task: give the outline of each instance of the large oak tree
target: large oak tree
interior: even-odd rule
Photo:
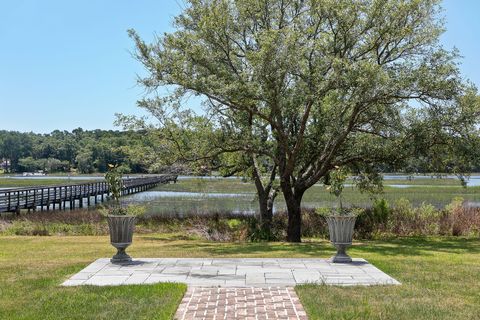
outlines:
[[[207,103],[207,115],[218,129],[228,127],[239,137],[232,151],[250,155],[252,162],[259,156],[268,158],[273,163],[287,207],[289,219],[287,237],[289,241],[301,241],[301,202],[304,192],[329,174],[333,167],[346,165],[373,169],[377,163],[387,162],[392,163],[409,157],[436,144],[437,133],[450,135],[456,132],[460,110],[457,103],[466,90],[458,71],[457,53],[445,50],[439,43],[439,37],[443,31],[441,9],[437,0],[190,0],[181,14],[174,20],[175,31],[158,37],[153,43],[147,45],[133,29],[130,33],[136,44],[136,56],[149,73],[140,81],[150,93],[163,92],[162,87],[173,88],[173,94],[142,101],[142,105],[155,114],[163,114],[168,107],[178,108],[181,98],[193,93],[204,98]]]

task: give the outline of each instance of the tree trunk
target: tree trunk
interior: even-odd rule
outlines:
[[[287,242],[301,242],[301,225],[302,221],[301,212],[301,201],[303,196],[303,192],[298,191],[294,193],[291,188],[282,189],[287,208],[288,215],[287,238]]]
[[[252,154],[251,158],[253,166],[253,178],[257,191],[259,202],[259,207],[260,211],[258,220],[263,240],[273,240],[272,228],[273,212],[273,205],[277,192],[276,188],[272,187],[276,176],[276,166],[273,167],[270,173],[270,177],[268,182],[265,186],[262,180],[261,171],[259,168],[256,157]]]
[[[289,204],[287,201],[288,218],[287,235],[287,242],[301,242],[301,225],[302,221],[301,212],[301,208],[300,204],[302,199],[297,199],[294,197]]]
[[[271,196],[271,194],[262,193],[258,192],[259,204],[259,219],[260,227],[262,231],[268,238],[263,240],[271,240],[272,230],[271,231],[272,226],[273,214],[273,207],[274,197]]]

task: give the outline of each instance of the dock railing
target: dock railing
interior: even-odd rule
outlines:
[[[78,206],[80,208],[105,201],[108,197],[110,192],[106,181],[96,181],[87,183],[30,187],[24,188],[13,188],[0,190],[0,212],[15,212],[20,213],[21,210],[59,210],[68,208],[73,209]],[[159,184],[173,182],[177,182],[177,175],[160,175],[156,176],[123,179],[124,185],[122,189],[122,195],[126,195],[145,191],[155,187]]]

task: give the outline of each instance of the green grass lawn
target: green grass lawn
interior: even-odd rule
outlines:
[[[136,285],[112,287],[96,287],[92,286],[76,287],[59,287],[60,283],[73,274],[79,271],[98,257],[107,256],[112,253],[106,237],[0,237],[0,319],[171,319],[186,289],[184,284],[160,284],[145,286]],[[137,248],[141,250],[149,243],[139,240]]]
[[[366,258],[371,263],[402,282],[402,286],[350,287],[339,287],[306,285],[297,287],[296,290],[308,314],[310,319],[478,319],[480,312],[480,239],[435,238],[425,239],[394,239],[386,242],[369,242],[362,246],[357,246],[351,251],[352,255]]]
[[[480,312],[480,240],[469,238],[405,238],[386,241],[369,241],[355,244],[350,251],[352,256],[365,258],[404,284],[400,286],[350,287],[346,288],[308,285],[297,287],[297,291],[311,319],[477,319]],[[59,287],[60,283],[96,259],[112,255],[114,251],[105,236],[40,237],[4,236],[0,239],[0,319],[170,319],[183,295],[186,286],[173,284],[111,287]],[[333,254],[333,247],[325,240],[312,240],[299,244],[275,243],[224,243],[195,240],[185,240],[185,235],[153,234],[136,236],[129,252],[133,257],[328,257]]]

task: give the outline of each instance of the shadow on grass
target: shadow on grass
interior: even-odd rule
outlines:
[[[267,256],[288,257],[287,255],[300,255],[318,257],[331,255],[334,249],[328,242],[310,242],[293,244],[284,242],[279,242],[275,243],[269,242],[237,242],[233,243],[225,242],[210,242],[204,241],[200,242],[198,241],[187,241],[183,243],[177,243],[173,244],[177,250],[181,251],[198,252],[203,252],[209,255],[215,256],[238,255],[257,255],[263,253]],[[162,237],[142,237],[143,239],[151,241],[165,241],[170,242]]]
[[[380,255],[404,255],[409,256],[432,255],[436,253],[463,254],[467,253],[472,254],[476,254],[480,253],[480,239],[476,238],[452,238],[434,237],[436,238],[426,237],[408,237],[404,238],[400,238],[365,242],[366,245],[358,244],[353,247],[353,250],[357,252],[363,252],[374,253]]]
[[[354,242],[354,246],[350,249],[353,255],[361,255],[361,253],[365,253],[389,256],[397,255],[412,256],[426,256],[438,253],[461,254],[480,254],[480,239],[476,238],[430,237],[407,237],[378,240]],[[238,255],[258,255],[264,252],[266,256],[279,256],[288,257],[287,255],[297,256],[328,257],[335,252],[334,248],[328,241],[315,242],[293,243],[279,242],[261,243],[263,242],[255,243],[248,242],[232,243],[210,242],[204,241],[186,241],[182,243],[174,243],[175,249],[189,251],[200,251],[213,256]],[[172,241],[161,237],[153,237],[149,236],[142,239],[153,241]],[[173,240],[183,240],[175,237]]]
[[[151,237],[153,236],[142,236],[142,234],[137,235],[145,240],[154,241],[159,241],[172,242],[182,240],[188,241],[192,241],[199,240],[193,236],[186,235],[184,234],[170,234],[159,236]]]

